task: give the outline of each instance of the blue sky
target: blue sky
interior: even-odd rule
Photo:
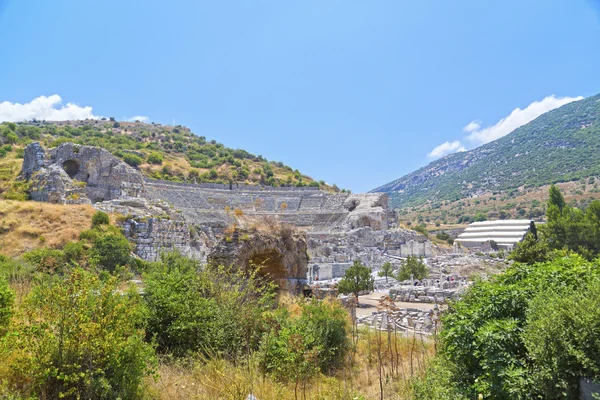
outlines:
[[[423,166],[437,155],[478,145],[543,112],[579,96],[589,96],[600,92],[597,69],[600,64],[600,5],[592,0],[418,1],[391,0],[235,1],[20,0],[0,0],[0,101],[25,104],[40,96],[59,95],[64,104],[50,104],[56,110],[69,103],[93,108],[93,115],[126,118],[147,115],[152,122],[187,125],[197,134],[283,162],[312,176],[357,192],[370,190]],[[16,110],[12,104],[4,103],[5,114]],[[431,154],[434,149],[447,141],[448,145]]]

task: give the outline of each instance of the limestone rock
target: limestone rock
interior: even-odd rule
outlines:
[[[140,172],[129,166],[102,148],[65,143],[53,149],[46,151],[41,147],[39,143],[35,142],[27,146],[24,153],[24,159],[21,177],[25,179],[34,179],[34,189],[31,194],[34,200],[64,203],[69,202],[69,196],[74,196],[73,189],[78,188],[84,188],[76,193],[78,198],[88,202],[96,202],[128,196],[139,196],[143,189],[143,178]]]

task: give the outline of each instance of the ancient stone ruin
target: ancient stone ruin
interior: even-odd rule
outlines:
[[[258,275],[268,276],[277,284],[279,288],[291,291],[300,292],[304,287],[306,280],[308,257],[305,237],[286,228],[267,234],[259,232],[236,231],[230,236],[224,237],[216,246],[212,248],[208,257],[208,264],[231,266],[248,271],[258,268]]]
[[[35,142],[26,147],[24,154],[23,168],[21,174],[23,178],[31,181],[31,190],[30,195],[33,200],[64,204],[96,202],[131,196],[135,197],[141,195],[143,184],[143,179],[141,173],[118,159],[104,149],[91,146],[82,146],[71,143],[66,143],[48,151],[44,150],[39,143]]]
[[[210,259],[224,263],[235,262],[245,266],[249,263],[263,263],[274,279],[287,286],[300,287],[308,277],[312,281],[319,273],[323,277],[336,278],[342,276],[353,260],[358,259],[369,266],[377,268],[386,261],[398,262],[398,258],[408,255],[427,256],[431,254],[431,242],[412,231],[389,228],[396,225],[395,213],[388,209],[388,195],[381,193],[364,194],[332,193],[309,187],[267,187],[263,186],[177,183],[149,179],[102,148],[65,143],[55,148],[46,150],[37,143],[32,143],[25,149],[22,178],[31,181],[31,196],[32,200],[66,204],[73,203],[92,203],[97,209],[124,215],[123,229],[135,246],[136,255],[147,260],[156,260],[162,252],[175,250],[204,262]],[[301,232],[306,239],[300,241],[296,235],[291,243],[268,239],[255,234],[249,242],[239,240],[227,242],[225,231],[236,222],[236,213],[251,219],[272,218]]]

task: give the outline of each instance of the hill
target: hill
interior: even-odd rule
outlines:
[[[485,194],[497,195],[520,189],[530,189],[558,182],[567,182],[600,175],[600,94],[592,97],[568,104],[544,114],[533,121],[515,130],[508,135],[472,150],[453,154],[443,157],[412,173],[373,190],[373,192],[387,192],[390,196],[390,206],[397,208],[438,203],[442,201],[452,202],[471,197],[481,196]]]
[[[151,178],[180,182],[242,183],[271,186],[313,186],[332,191],[340,191],[335,185],[330,186],[323,181],[317,181],[280,162],[271,161],[243,150],[229,148],[214,140],[208,140],[204,137],[193,134],[188,128],[181,126],[168,126],[135,122],[120,122],[110,119],[53,122],[39,121],[0,124],[0,147],[0,158],[6,157],[11,151],[17,151],[30,141],[40,141],[44,147],[54,147],[65,142],[103,147],[129,164],[141,170],[143,174]]]

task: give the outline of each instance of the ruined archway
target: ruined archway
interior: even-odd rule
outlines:
[[[73,160],[68,160],[64,161],[62,166],[65,171],[69,176],[69,177],[73,178],[78,174],[80,170],[80,166],[78,162]]]
[[[285,235],[274,233],[241,231],[231,237],[225,237],[215,246],[211,250],[207,258],[208,263],[215,265],[233,266],[250,272],[258,268],[258,274],[275,283],[280,290],[298,291],[302,284],[306,282],[308,260],[305,236],[301,234],[291,234]]]
[[[278,251],[274,249],[266,249],[259,252],[253,252],[250,256],[246,263],[247,268],[255,268],[258,270],[258,274],[272,281],[279,286],[283,284],[287,278],[287,272],[283,260],[283,255]]]

